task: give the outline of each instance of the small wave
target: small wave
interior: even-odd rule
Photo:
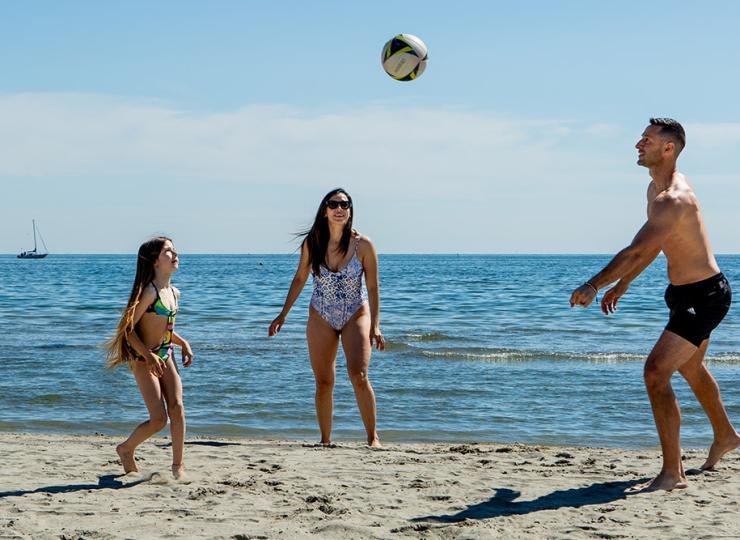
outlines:
[[[709,355],[705,358],[707,362],[723,364],[737,365],[740,364],[740,354],[736,353],[719,353],[714,355]]]
[[[599,363],[609,363],[639,361],[644,361],[648,353],[618,352],[568,352],[556,351],[522,350],[499,348],[454,348],[424,349],[410,347],[414,353],[424,357],[454,360],[478,360],[507,362],[518,361],[552,360],[557,361],[581,361]],[[720,353],[716,355],[707,356],[706,361],[714,363],[735,365],[740,364],[740,355],[736,353]]]
[[[385,346],[385,351],[391,351],[398,352],[407,351],[413,348],[409,345],[405,343],[401,342],[393,341],[386,341]]]
[[[463,341],[465,338],[453,336],[438,332],[423,332],[421,333],[410,333],[399,336],[399,339],[405,342],[426,342],[449,341]]]

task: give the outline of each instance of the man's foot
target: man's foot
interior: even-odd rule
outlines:
[[[628,491],[633,492],[651,492],[663,490],[670,491],[674,489],[684,489],[688,487],[688,484],[685,476],[675,476],[662,472],[655,478],[648,482],[631,487]]]
[[[704,471],[713,470],[715,466],[724,455],[740,446],[740,436],[736,432],[732,437],[719,441],[714,441],[710,448],[708,456],[704,464],[699,468]]]
[[[172,473],[175,480],[183,481],[187,480],[187,476],[184,467],[184,465],[180,464],[172,464]]]
[[[116,451],[120,459],[124,469],[124,473],[138,472],[138,467],[137,467],[133,451],[129,451],[124,445],[124,442],[116,447]]]
[[[368,440],[368,444],[370,447],[377,448],[382,448],[381,442],[377,436],[373,438]]]

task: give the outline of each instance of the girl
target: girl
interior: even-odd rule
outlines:
[[[172,472],[176,479],[184,479],[183,459],[185,426],[181,379],[173,356],[173,345],[181,346],[183,367],[189,367],[194,359],[189,343],[173,330],[179,301],[179,292],[170,282],[171,275],[177,271],[179,264],[178,255],[170,238],[156,236],[139,247],[136,273],[130,297],[114,337],[107,343],[107,365],[112,368],[127,362],[134,376],[149,413],[149,419],[138,426],[125,442],[117,446],[117,452],[121,460],[125,473],[138,471],[134,456],[136,448],[143,442],[166,426],[169,415],[173,455]]]
[[[281,312],[269,326],[268,336],[276,335],[284,323],[288,313],[312,272],[314,286],[306,332],[311,365],[316,381],[315,406],[323,444],[331,444],[331,438],[335,362],[340,336],[346,359],[348,372],[366,431],[368,444],[379,448],[380,443],[376,428],[376,408],[375,395],[367,377],[373,341],[378,350],[383,350],[385,344],[379,325],[378,261],[375,249],[369,238],[362,236],[352,228],[353,218],[352,199],[344,189],[335,189],[327,194],[321,202],[313,225],[305,234],[301,249],[301,258]],[[364,272],[369,306],[361,286]]]

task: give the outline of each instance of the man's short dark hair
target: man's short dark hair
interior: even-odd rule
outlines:
[[[677,148],[676,154],[679,154],[685,146],[686,141],[685,130],[678,121],[670,118],[650,118],[650,125],[660,127],[659,133],[669,138],[676,144]]]

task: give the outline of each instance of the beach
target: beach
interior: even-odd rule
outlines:
[[[140,472],[124,475],[114,450],[119,436],[5,432],[0,437],[0,538],[338,538],[737,538],[740,534],[740,451],[725,457],[716,471],[689,476],[690,488],[671,492],[627,494],[625,490],[657,473],[660,463],[658,449],[633,450],[510,444],[422,443],[390,444],[376,451],[354,441],[343,441],[328,449],[308,442],[236,438],[188,438],[186,446],[187,483],[175,481],[170,474],[171,451],[166,437],[157,437],[141,445],[138,455]],[[689,471],[703,463],[704,450],[685,451],[685,467]]]

